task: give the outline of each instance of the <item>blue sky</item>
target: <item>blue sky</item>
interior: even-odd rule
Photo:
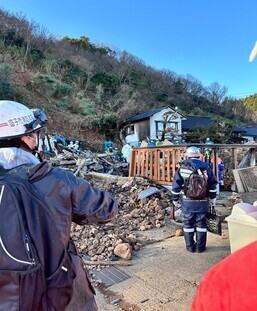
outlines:
[[[158,69],[167,69],[184,76],[188,74],[196,78],[206,87],[216,81],[222,86],[228,87],[228,95],[235,97],[245,97],[257,92],[257,58],[251,64],[248,59],[257,38],[257,0],[123,0],[76,0],[72,1],[50,0],[39,1],[31,0],[1,0],[0,7],[12,13],[23,13],[28,20],[32,20],[45,27],[52,34],[58,38],[65,36],[78,38],[82,35],[88,36],[92,43],[107,45],[114,49],[125,50],[143,60],[145,64]]]

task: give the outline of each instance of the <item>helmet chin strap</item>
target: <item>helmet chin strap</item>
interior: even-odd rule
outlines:
[[[33,155],[37,156],[38,160],[41,162],[45,161],[44,160],[41,153],[39,152],[37,146],[32,153]]]
[[[39,152],[38,147],[39,137],[39,133],[35,133],[37,134],[37,139],[34,138],[30,136],[27,136],[27,137],[35,142],[36,142],[37,145],[35,146],[33,150],[30,149],[33,155],[37,156],[37,157],[41,163],[42,161],[43,163],[43,158],[41,153]]]

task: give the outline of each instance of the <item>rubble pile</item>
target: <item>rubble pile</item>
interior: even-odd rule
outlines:
[[[219,155],[223,161],[225,166],[223,174],[224,188],[226,190],[230,190],[234,187],[231,188],[231,187],[235,181],[233,172],[234,166],[234,164],[232,158],[232,153],[231,149],[225,149],[225,148],[220,150]],[[249,161],[249,156],[255,151],[247,148],[238,148],[237,155],[238,167],[246,167],[245,164],[250,164]],[[253,165],[249,165],[247,166],[251,166]]]
[[[165,219],[169,214],[170,195],[168,191],[164,189],[158,193],[151,195],[151,197],[138,200],[138,196],[141,191],[146,189],[151,185],[146,179],[143,184],[138,182],[128,187],[123,187],[116,184],[105,184],[93,181],[92,185],[101,189],[105,188],[113,194],[119,203],[119,211],[117,217],[112,220],[108,223],[103,225],[99,225],[81,226],[73,224],[72,231],[72,237],[80,253],[90,257],[90,260],[96,261],[107,260],[113,260],[117,256],[126,259],[131,259],[132,250],[137,251],[143,247],[142,238],[138,237],[135,231],[142,231],[154,228],[159,228],[165,225]]]
[[[91,261],[111,260],[117,256],[126,259],[130,259],[133,250],[138,250],[143,246],[140,240],[134,232],[147,230],[153,228],[158,228],[164,226],[165,222],[165,218],[168,214],[168,207],[170,203],[170,193],[164,188],[158,193],[152,194],[150,198],[139,199],[139,193],[144,190],[150,187],[153,183],[143,178],[137,178],[123,184],[116,182],[115,177],[128,175],[128,163],[124,162],[118,161],[113,154],[99,154],[87,151],[68,150],[59,144],[59,149],[55,156],[48,159],[53,166],[57,166],[70,171],[75,175],[88,180],[94,187],[107,190],[113,194],[119,203],[119,211],[117,217],[107,224],[83,226],[72,224],[72,238],[76,245],[80,254],[90,258]],[[92,172],[103,173],[104,179],[100,180],[94,178],[89,174]]]
[[[59,166],[72,172],[76,174],[80,173],[80,177],[84,178],[88,173],[93,171],[96,172],[119,175],[120,176],[128,176],[128,168],[129,164],[125,162],[118,161],[112,154],[100,154],[94,153],[90,151],[81,151],[77,153],[72,152],[65,149],[63,149],[62,152],[53,157],[49,157],[49,162],[54,166]]]
[[[140,232],[154,228],[164,227],[166,219],[170,217],[170,205],[171,207],[170,193],[167,189],[161,186],[157,186],[155,183],[144,178],[130,178],[122,177],[118,180],[119,176],[128,176],[128,163],[119,161],[111,154],[99,154],[88,151],[70,151],[63,148],[55,156],[48,159],[54,165],[70,171],[75,175],[85,179],[90,182],[93,187],[109,191],[119,201],[119,211],[117,216],[108,223],[99,225],[91,225],[83,226],[72,224],[72,231],[71,236],[77,247],[80,254],[85,258],[93,262],[108,261],[113,261],[119,258],[127,260],[131,258],[132,252],[140,250],[148,241],[144,240]],[[228,199],[232,204],[242,199],[235,193]],[[142,195],[147,190],[157,190],[151,192],[148,196]],[[91,172],[102,175],[102,179],[96,178]],[[230,203],[224,202],[224,207],[226,210]]]

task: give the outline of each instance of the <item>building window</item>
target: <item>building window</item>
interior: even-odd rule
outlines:
[[[178,123],[176,122],[168,122],[166,123],[162,121],[156,121],[156,127],[157,131],[163,131],[164,129],[169,130],[178,130]]]
[[[156,133],[157,139],[160,139],[160,136],[161,138],[164,131],[166,133],[164,134],[167,138],[171,135],[168,134],[171,132],[177,132],[178,130],[178,123],[176,122],[170,122],[156,121]]]
[[[125,130],[126,136],[129,135],[135,134],[134,133],[134,125],[129,125],[131,126],[127,126]]]

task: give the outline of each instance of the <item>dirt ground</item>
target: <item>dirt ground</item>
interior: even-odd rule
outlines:
[[[188,253],[185,249],[183,236],[177,237],[171,236],[169,228],[155,228],[138,234],[145,235],[154,242],[144,246],[144,248],[134,254],[129,267],[122,267],[122,271],[130,276],[127,280],[108,286],[103,283],[100,287],[96,288],[97,294],[96,298],[100,311],[189,311],[195,294],[200,281],[206,271],[218,262],[230,254],[230,246],[228,226],[225,217],[231,214],[233,204],[241,201],[252,204],[257,198],[257,192],[245,193],[241,194],[223,191],[219,194],[217,202],[217,213],[224,218],[222,225],[223,232],[221,237],[208,232],[207,247],[205,252],[201,254],[194,254]],[[231,195],[235,197],[237,201],[231,200]]]
[[[195,253],[193,254],[186,251],[183,237],[163,237],[163,239],[150,245],[146,245],[139,253],[134,256],[129,267],[122,267],[122,271],[130,277],[124,281],[115,284],[105,289],[97,290],[97,301],[100,310],[105,311],[119,310],[126,311],[189,311],[195,294],[200,281],[204,274],[208,269],[228,255],[230,251],[228,238],[223,238],[209,233],[206,252],[199,254]],[[156,235],[160,237],[160,230],[163,235],[168,234],[163,228],[151,233],[152,237]],[[119,301],[115,306],[110,303],[118,299]]]

